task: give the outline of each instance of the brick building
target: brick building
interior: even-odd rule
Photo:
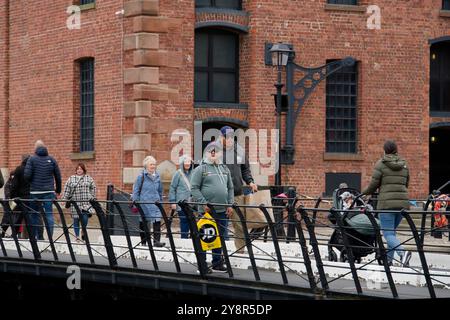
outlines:
[[[104,196],[107,183],[112,183],[122,189],[130,188],[145,155],[152,154],[161,162],[159,169],[167,182],[175,167],[170,161],[171,148],[178,143],[171,140],[172,131],[184,128],[194,135],[194,121],[203,121],[203,130],[228,124],[236,128],[273,129],[276,123],[274,101],[276,69],[267,64],[267,43],[283,42],[293,45],[296,63],[305,66],[320,66],[331,60],[352,56],[357,60],[356,66],[345,69],[322,82],[308,99],[295,124],[295,164],[283,166],[282,184],[295,185],[302,194],[317,196],[334,187],[337,181],[348,179],[355,186],[367,186],[375,162],[381,156],[384,139],[391,138],[398,142],[401,155],[409,161],[411,173],[410,197],[422,197],[450,177],[448,162],[450,127],[450,0],[401,1],[335,0],[242,0],[57,0],[38,5],[20,0],[1,0],[0,6],[0,166],[5,172],[18,164],[21,154],[30,153],[35,139],[43,139],[60,164],[65,181],[79,161],[84,161],[99,186],[100,196]],[[78,17],[71,5],[80,7],[81,28],[72,28]],[[272,184],[274,178],[255,173],[261,184]]]

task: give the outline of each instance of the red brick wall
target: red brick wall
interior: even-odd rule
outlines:
[[[193,129],[193,120],[216,116],[229,116],[248,121],[251,129],[275,128],[274,100],[276,71],[264,65],[264,42],[288,42],[294,45],[297,63],[306,66],[324,65],[326,60],[352,56],[359,60],[358,147],[361,160],[346,161],[324,160],[325,142],[325,87],[323,82],[310,97],[298,119],[295,133],[296,153],[295,166],[286,166],[283,171],[283,183],[296,185],[301,193],[318,196],[325,190],[325,172],[362,172],[363,188],[369,181],[374,163],[382,154],[383,140],[390,138],[398,141],[400,154],[409,161],[411,172],[411,197],[425,196],[428,191],[428,135],[430,122],[428,101],[429,71],[429,39],[450,35],[450,18],[439,17],[440,0],[416,1],[397,1],[394,8],[391,1],[380,0],[376,3],[381,9],[381,30],[368,30],[366,26],[368,16],[365,12],[325,11],[326,0],[302,1],[278,0],[243,1],[243,8],[249,12],[248,21],[249,33],[240,35],[240,102],[248,105],[248,111],[236,110],[194,109],[193,102],[195,8],[193,0],[160,1],[158,16],[171,18],[169,33],[159,33],[160,50],[181,54],[181,68],[159,67],[159,82],[179,91],[177,98],[166,101],[153,101],[149,127],[152,143],[150,151],[160,161],[169,158],[171,132],[177,128]],[[125,34],[132,32],[131,19],[116,18],[115,12],[122,8],[121,0],[96,0],[96,9],[82,12],[82,30],[68,30],[65,25],[68,0],[56,0],[44,5],[27,8],[22,1],[11,1],[11,69],[9,161],[1,151],[0,162],[7,161],[10,168],[16,165],[22,153],[31,151],[34,140],[41,138],[49,145],[50,151],[59,161],[66,179],[71,173],[76,162],[68,159],[72,151],[74,131],[74,68],[73,61],[84,56],[95,56],[96,109],[95,160],[86,161],[103,195],[108,181],[122,187],[122,167],[132,166],[132,152],[122,152],[122,134],[133,132],[133,119],[124,119],[122,111],[124,101],[132,101],[132,86],[123,86],[122,58],[125,67],[132,67],[132,55],[122,53],[122,20]],[[0,74],[0,111],[5,107],[4,74]],[[0,146],[4,138],[4,115],[0,114]],[[201,21],[213,20],[215,15],[203,15]],[[5,25],[0,24],[0,34],[4,35]],[[4,12],[4,5],[0,5],[0,18]],[[370,1],[362,0],[361,5],[369,5]],[[0,56],[0,67],[6,61]]]
[[[91,55],[95,60],[95,160],[85,160],[88,171],[95,179],[99,189],[99,197],[105,197],[107,182],[121,183],[121,151],[122,93],[122,21],[114,13],[122,8],[122,0],[96,0],[96,9],[81,12],[81,30],[70,30],[66,28],[67,8],[72,2],[65,0],[55,0],[44,4],[27,6],[21,1],[11,1],[10,16],[11,20],[10,69],[10,115],[9,148],[10,154],[8,166],[13,169],[19,162],[22,153],[31,153],[35,139],[43,139],[48,146],[49,151],[58,161],[62,171],[64,182],[74,171],[77,161],[70,160],[70,156],[73,151],[73,145],[77,145],[74,125],[79,124],[73,111],[74,103],[78,98],[74,93],[74,80],[78,78],[74,73],[74,60]]]
[[[309,1],[305,6],[293,1],[278,1],[276,6],[272,1],[245,1],[244,6],[250,13],[249,55],[256,57],[248,76],[250,80],[250,127],[275,127],[273,99],[268,93],[275,92],[273,84],[277,76],[272,68],[264,66],[264,41],[280,41],[292,43],[297,53],[296,63],[307,66],[320,66],[329,59],[352,56],[359,60],[359,151],[364,161],[324,161],[325,141],[325,85],[320,85],[309,99],[299,117],[295,132],[296,152],[295,165],[286,167],[283,173],[283,183],[297,185],[302,194],[319,195],[325,190],[325,172],[362,172],[362,185],[366,186],[369,181],[374,163],[382,154],[382,145],[385,139],[392,138],[398,142],[400,154],[409,161],[411,172],[411,197],[424,196],[428,191],[428,139],[429,117],[428,97],[429,75],[429,50],[428,39],[450,34],[450,19],[439,17],[440,1],[412,2],[396,2],[394,9],[391,1],[384,0],[376,3],[381,9],[382,21],[382,30],[368,30],[366,26],[367,14],[355,12],[325,11],[325,1]],[[368,0],[361,3],[369,4]]]
[[[8,163],[8,150],[7,146],[8,132],[8,83],[8,43],[9,39],[8,32],[8,9],[6,1],[3,1],[0,5],[0,39],[2,39],[0,42],[0,70],[2,70],[0,73],[0,167],[7,167]]]

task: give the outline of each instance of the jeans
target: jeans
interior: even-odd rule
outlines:
[[[189,225],[186,214],[185,214],[183,210],[179,210],[178,213],[179,218],[180,220],[180,224],[181,238],[183,239],[187,239],[189,236]]]
[[[226,230],[226,226],[228,219],[224,211],[220,213],[216,213],[214,216],[211,214],[215,220],[217,224],[219,234],[222,238],[222,240],[226,240],[223,238]],[[223,263],[222,254],[222,248],[212,249],[212,265],[213,267],[219,265]],[[200,252],[200,258],[206,261],[206,253],[207,252],[204,251]]]
[[[404,248],[399,244],[401,243],[396,236],[396,230],[400,223],[403,217],[402,217],[401,213],[380,213],[379,216],[381,228],[383,231],[383,235],[386,240],[389,252],[388,250],[387,254],[388,262],[392,262],[394,257],[395,251],[401,258],[404,253]]]
[[[75,234],[77,238],[79,238],[80,228],[80,218],[76,217],[74,217],[73,220],[73,225]],[[88,216],[86,213],[82,212],[81,215],[81,220],[82,226],[86,227],[88,223]]]
[[[50,200],[38,203],[36,202],[31,202],[30,206],[33,210],[31,214],[32,232],[32,236],[39,239],[39,240],[43,240],[43,227],[41,218],[41,214],[39,209],[39,205],[42,205],[47,219],[50,235],[53,235],[54,220],[53,216],[52,207],[52,200],[56,198],[54,192],[47,192],[49,193],[37,194],[31,194],[31,199],[46,200]]]

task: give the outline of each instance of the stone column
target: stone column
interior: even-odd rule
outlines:
[[[125,122],[123,136],[123,150],[125,154],[123,168],[123,183],[127,185],[134,183],[136,176],[141,169],[144,157],[152,152],[152,131],[160,124],[152,123],[152,106],[154,102],[177,100],[179,92],[177,88],[171,88],[167,83],[161,83],[160,71],[162,67],[177,68],[181,65],[181,56],[177,53],[160,49],[160,35],[167,33],[172,20],[160,15],[159,0],[132,0],[126,2],[124,7],[125,23],[126,27],[124,39],[124,54],[125,58],[124,81],[126,101],[124,105],[124,112]]]

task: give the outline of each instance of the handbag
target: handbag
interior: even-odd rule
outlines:
[[[76,188],[84,177],[84,176],[81,178],[80,178],[74,187],[72,191],[65,204],[65,208],[68,209],[71,207],[71,203],[70,202],[73,196],[74,191],[75,193]]]
[[[274,221],[273,211],[270,207],[272,206],[271,199],[270,190],[261,190],[244,196],[244,204],[249,205],[258,206],[262,204],[266,207],[272,222]],[[247,228],[253,228],[255,229],[264,227],[268,225],[267,219],[262,211],[258,208],[245,208],[245,217],[247,221]]]
[[[143,171],[142,176],[142,178],[140,186],[138,192],[138,196],[140,199],[141,192],[142,190],[145,177],[145,173]],[[130,205],[131,212],[136,214],[140,212],[139,211],[137,207],[132,203]]]

